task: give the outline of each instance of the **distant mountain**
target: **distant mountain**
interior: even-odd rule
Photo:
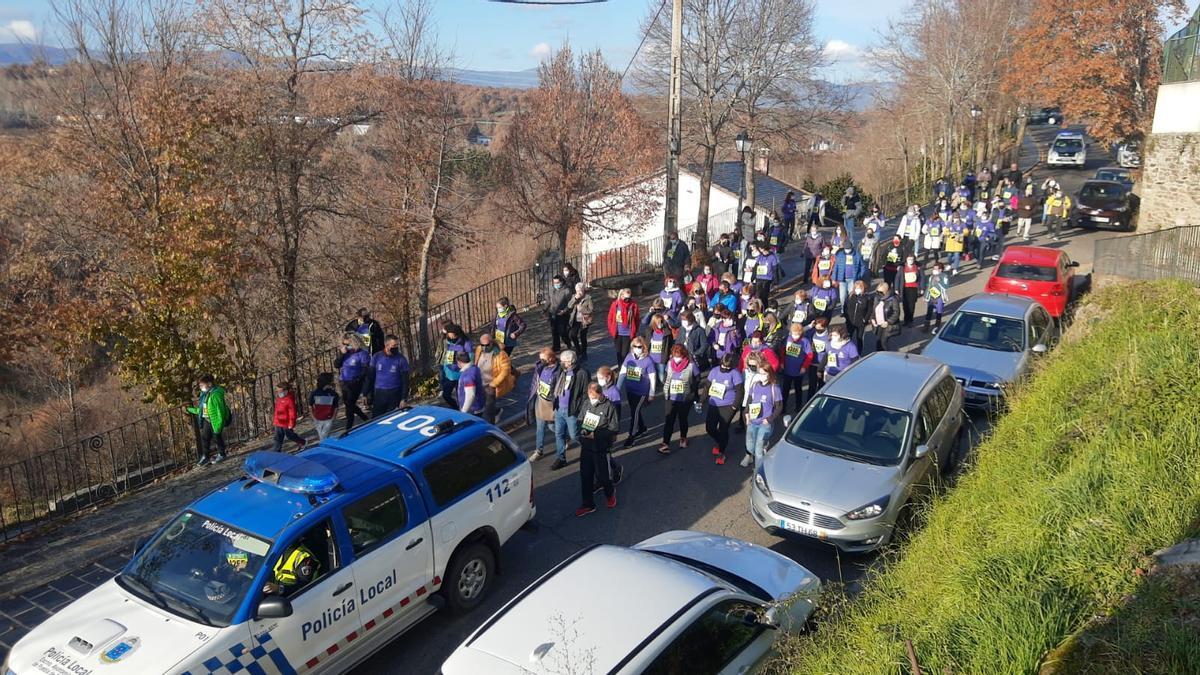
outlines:
[[[517,71],[493,71],[462,69],[450,69],[449,78],[457,82],[470,85],[484,87],[527,89],[536,87],[538,83],[537,69],[532,69]]]
[[[70,60],[72,56],[72,51],[39,44],[5,43],[0,45],[0,67],[21,64],[30,64],[40,59],[51,65],[60,65]]]
[[[877,97],[886,95],[892,84],[887,82],[866,81],[862,82],[840,83],[828,83],[846,96],[850,109],[856,112],[863,112],[874,104]]]

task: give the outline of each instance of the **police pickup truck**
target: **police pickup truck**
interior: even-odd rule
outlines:
[[[135,673],[191,674],[341,672],[350,668],[442,606],[459,613],[477,606],[492,584],[501,546],[535,515],[531,465],[509,436],[478,418],[442,408],[405,408],[296,455],[256,452],[245,460],[245,476],[205,495],[179,513],[141,547],[120,574],[51,617],[14,645],[3,670],[4,675]]]

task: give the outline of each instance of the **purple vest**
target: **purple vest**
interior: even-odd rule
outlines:
[[[711,370],[709,374],[709,405],[722,407],[736,404],[737,387],[745,382],[742,373],[736,369],[732,369],[724,373],[719,366]]]
[[[781,390],[778,385],[768,385],[756,382],[750,386],[750,396],[747,402],[747,418],[756,424],[767,424],[767,420],[774,412],[776,407],[782,400]]]
[[[791,377],[800,376],[803,372],[802,368],[807,355],[812,352],[812,346],[809,340],[802,334],[798,341],[794,341],[790,333],[783,344],[784,368],[784,373]]]

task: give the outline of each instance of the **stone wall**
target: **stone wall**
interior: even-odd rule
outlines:
[[[1147,139],[1143,160],[1144,168],[1139,191],[1142,200],[1138,222],[1138,232],[1144,232],[1185,225],[1200,225],[1200,133],[1155,133]]]

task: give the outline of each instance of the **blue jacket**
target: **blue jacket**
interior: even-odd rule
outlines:
[[[398,352],[393,355],[388,355],[385,351],[381,351],[372,356],[373,389],[386,390],[396,389],[400,390],[400,400],[406,399],[409,370],[409,364],[406,358]]]
[[[835,262],[832,279],[837,282],[853,282],[859,278],[863,265],[862,255],[855,249],[848,251],[841,249],[835,255]]]
[[[710,310],[714,310],[719,305],[723,305],[731,312],[736,314],[738,307],[738,298],[736,294],[732,292],[723,294],[719,291],[713,295],[708,304]]]
[[[335,361],[335,367],[339,367],[339,380],[348,382],[360,381],[366,376],[371,364],[370,355],[364,350],[357,350],[340,353]]]

